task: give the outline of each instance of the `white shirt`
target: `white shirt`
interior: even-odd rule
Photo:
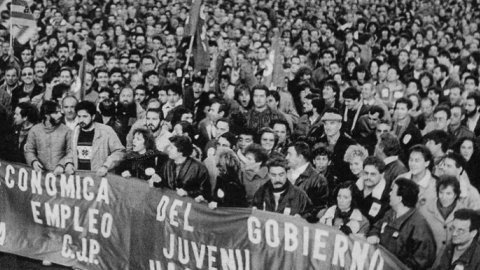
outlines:
[[[391,156],[384,159],[385,166],[386,165],[387,165],[397,160],[398,160],[398,156]]]

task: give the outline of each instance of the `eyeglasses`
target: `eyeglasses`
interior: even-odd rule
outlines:
[[[22,73],[22,76],[31,76],[34,74],[32,73]]]

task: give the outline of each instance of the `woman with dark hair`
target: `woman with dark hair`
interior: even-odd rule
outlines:
[[[373,82],[376,84],[378,81],[378,74],[380,66],[384,63],[378,59],[374,59],[372,60],[371,60],[368,66],[368,71],[371,77],[372,82]]]
[[[420,94],[420,93],[422,89],[422,85],[419,79],[411,78],[407,83],[406,95],[415,94]]]
[[[427,97],[428,93],[428,89],[435,85],[435,81],[432,74],[431,73],[426,71],[421,74],[419,78],[421,84],[421,88],[420,88],[418,93],[422,98]]]
[[[216,179],[212,200],[209,205],[210,208],[216,208],[217,206],[224,207],[247,207],[248,205],[246,197],[246,193],[244,185],[240,182],[241,167],[241,163],[233,150],[226,148],[220,148],[216,156],[216,163],[219,173]]]
[[[468,176],[470,180],[472,185],[478,190],[480,190],[480,157],[477,144],[474,138],[463,138],[453,147],[454,151],[460,154],[465,160],[465,164],[464,169]]]
[[[135,177],[145,180],[149,180],[154,174],[160,174],[161,168],[168,158],[165,154],[156,149],[155,140],[151,132],[146,129],[138,129],[133,132],[133,147],[131,151],[126,154],[124,160],[117,169],[117,173],[126,178]]]
[[[353,234],[364,238],[369,228],[369,222],[367,218],[363,216],[358,207],[357,202],[361,199],[361,194],[354,182],[347,181],[339,184],[335,190],[334,195],[336,198],[336,204],[327,209],[320,211],[317,216],[320,220],[321,223],[339,228],[343,232],[348,235]]]
[[[360,89],[361,86],[370,81],[370,77],[369,73],[365,67],[360,65],[361,66],[357,66],[354,71],[354,75],[355,79],[350,82],[353,87],[356,87]]]
[[[345,81],[351,82],[356,80],[356,75],[354,71],[355,71],[358,65],[358,64],[354,58],[349,58],[347,59],[346,60],[344,69],[345,71]]]

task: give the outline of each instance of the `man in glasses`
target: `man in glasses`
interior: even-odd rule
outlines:
[[[12,91],[12,108],[15,108],[20,101],[21,98],[23,102],[24,101],[30,101],[43,92],[43,88],[35,82],[34,77],[34,71],[32,67],[27,66],[22,69],[21,74],[21,84]]]

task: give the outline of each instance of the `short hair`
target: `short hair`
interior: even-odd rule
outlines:
[[[252,138],[256,138],[255,137],[257,133],[255,129],[248,127],[244,127],[239,131],[238,135],[240,136],[241,135],[245,135],[252,136]]]
[[[269,90],[268,96],[272,96],[275,100],[276,102],[280,102],[280,98],[281,99],[279,92],[278,94],[278,91],[272,90],[270,92]],[[305,98],[307,98],[306,96]]]
[[[350,145],[346,151],[344,157],[344,161],[348,163],[350,163],[355,157],[359,157],[363,160],[361,161],[365,160],[368,156],[368,152],[366,148],[360,145],[356,144],[354,145]]]
[[[258,144],[254,143],[250,144],[245,150],[245,155],[249,153],[253,155],[255,160],[255,162],[261,162],[261,164],[265,164],[265,162],[267,162],[269,156],[266,150]]]
[[[446,155],[445,155],[444,159],[450,159],[454,161],[457,168],[465,168],[466,162],[463,156],[459,154],[454,152],[451,152]]]
[[[439,68],[441,72],[442,73],[446,73],[447,77],[449,74],[449,70],[447,66],[443,64],[437,64],[434,68],[434,69]]]
[[[408,208],[412,208],[416,207],[417,201],[418,203],[419,188],[417,184],[411,180],[407,179],[408,178],[401,177],[394,181],[393,185],[397,185],[398,189],[397,188],[397,193],[396,195],[402,198],[402,204]]]
[[[385,164],[383,160],[376,156],[369,156],[364,160],[363,165],[364,168],[368,165],[374,166],[379,172],[380,174],[384,172],[385,170]]]
[[[272,167],[281,167],[285,169],[286,172],[288,169],[288,164],[286,160],[282,158],[275,158],[273,159],[268,161],[266,165],[269,171]]]
[[[78,103],[75,108],[75,112],[78,114],[79,111],[84,110],[93,117],[95,116],[96,112],[96,107],[94,103],[90,101],[82,101]]]
[[[255,90],[261,90],[265,91],[265,96],[268,96],[269,94],[269,90],[267,86],[260,84],[258,85],[253,86],[252,90],[252,94],[254,94]]]
[[[230,132],[225,132],[219,136],[219,138],[223,138],[227,140],[230,144],[232,149],[234,147],[235,147],[237,143],[237,139],[236,135]]]
[[[223,99],[219,98],[215,98],[211,101],[211,105],[215,104],[213,103],[218,103],[220,105],[217,113],[224,112],[224,117],[227,117],[229,113],[230,108],[229,107],[228,103]]]
[[[42,104],[40,112],[40,117],[44,120],[45,120],[47,115],[54,113],[55,113],[60,106],[60,105],[53,101],[49,100],[47,100]]]
[[[178,122],[174,125],[180,125],[182,128],[183,133],[187,133],[187,136],[192,140],[194,139],[194,135],[195,135],[194,129],[192,124],[186,121],[181,121],[179,122]]]
[[[409,98],[405,97],[402,97],[398,99],[395,103],[395,108],[396,108],[398,104],[406,104],[408,110],[412,109],[413,105],[413,103]]]
[[[262,136],[266,133],[272,133],[274,136],[274,149],[278,144],[279,137],[278,139],[278,137],[272,129],[268,127],[262,127],[258,132],[256,137],[256,141],[260,144],[261,144],[261,140]]]
[[[284,125],[286,128],[287,134],[290,134],[291,132],[289,124],[286,120],[282,119],[275,119],[271,121],[270,120],[269,127],[273,129],[275,125],[279,124],[280,125]]]
[[[448,149],[450,142],[450,137],[448,133],[442,130],[433,130],[425,135],[424,137],[424,141],[425,143],[431,140],[435,142],[435,144],[441,144],[441,148],[443,152],[446,152]]]
[[[175,83],[171,84],[166,87],[167,91],[168,94],[168,91],[171,91],[180,96],[184,96],[183,95],[182,87],[178,84]]]
[[[151,131],[143,128],[139,128],[134,130],[133,135],[135,136],[137,133],[142,135],[144,139],[145,148],[148,150],[155,150],[156,148],[155,138],[154,137]]]
[[[475,101],[475,105],[478,106],[480,105],[480,95],[475,92],[471,92],[473,93],[469,93],[466,99],[466,100],[471,99],[473,99]]]
[[[474,210],[465,208],[466,209],[460,209],[454,212],[454,219],[463,220],[463,221],[470,220],[471,224],[470,225],[470,232],[476,230],[478,230],[480,226],[480,218],[478,213]]]
[[[183,106],[179,106],[172,110],[172,117],[171,121],[172,125],[173,126],[180,121],[181,121],[181,117],[185,114],[189,114],[189,113],[193,115],[191,111],[192,110],[190,110]]]
[[[310,147],[307,143],[302,141],[299,141],[295,143],[290,145],[289,147],[294,147],[295,151],[296,151],[297,155],[302,155],[306,161],[310,161],[312,157],[312,153],[311,152]]]
[[[340,190],[342,189],[346,189],[350,190],[352,198],[350,208],[353,209],[358,209],[358,202],[361,201],[362,195],[356,184],[352,181],[346,181],[348,182],[343,182],[339,183],[334,191],[334,198],[336,199]]]
[[[148,108],[146,111],[146,112],[145,116],[149,114],[147,113],[154,112],[152,113],[157,113],[159,115],[159,119],[162,120],[163,120],[163,112],[161,108]],[[174,124],[172,123],[172,125],[176,125]]]
[[[380,136],[380,138],[378,144],[383,150],[384,154],[388,157],[392,156],[396,156],[400,155],[402,150],[399,139],[394,135],[390,133],[385,133]]]
[[[450,186],[452,187],[454,192],[457,196],[457,200],[459,197],[461,192],[460,188],[460,184],[458,180],[455,176],[447,175],[440,175],[436,184],[436,187],[437,197],[441,188],[442,190]]]
[[[35,124],[39,122],[39,112],[36,106],[28,102],[20,102],[22,103],[18,103],[16,107],[18,107],[20,110],[20,114],[22,118],[26,117],[28,122]]]
[[[330,160],[333,154],[333,151],[329,149],[326,145],[321,145],[317,147],[313,150],[312,157],[313,159],[317,157],[318,156],[325,156]]]
[[[433,156],[431,152],[426,146],[421,144],[418,144],[413,146],[409,149],[408,156],[409,158],[413,152],[421,154],[426,162],[430,162],[429,163],[428,169],[431,171],[434,165]]]
[[[379,118],[382,119],[384,117],[385,113],[384,109],[381,107],[377,105],[373,105],[369,110],[368,113],[373,115],[373,114],[377,113],[379,114]]]
[[[438,106],[434,109],[433,114],[434,115],[439,112],[443,111],[445,112],[447,116],[447,120],[451,118],[451,114],[450,107],[447,105],[443,104],[439,106]]]
[[[193,145],[191,141],[188,137],[176,135],[169,138],[170,142],[176,147],[178,152],[182,153],[182,156],[185,157],[189,157],[193,152]]]

